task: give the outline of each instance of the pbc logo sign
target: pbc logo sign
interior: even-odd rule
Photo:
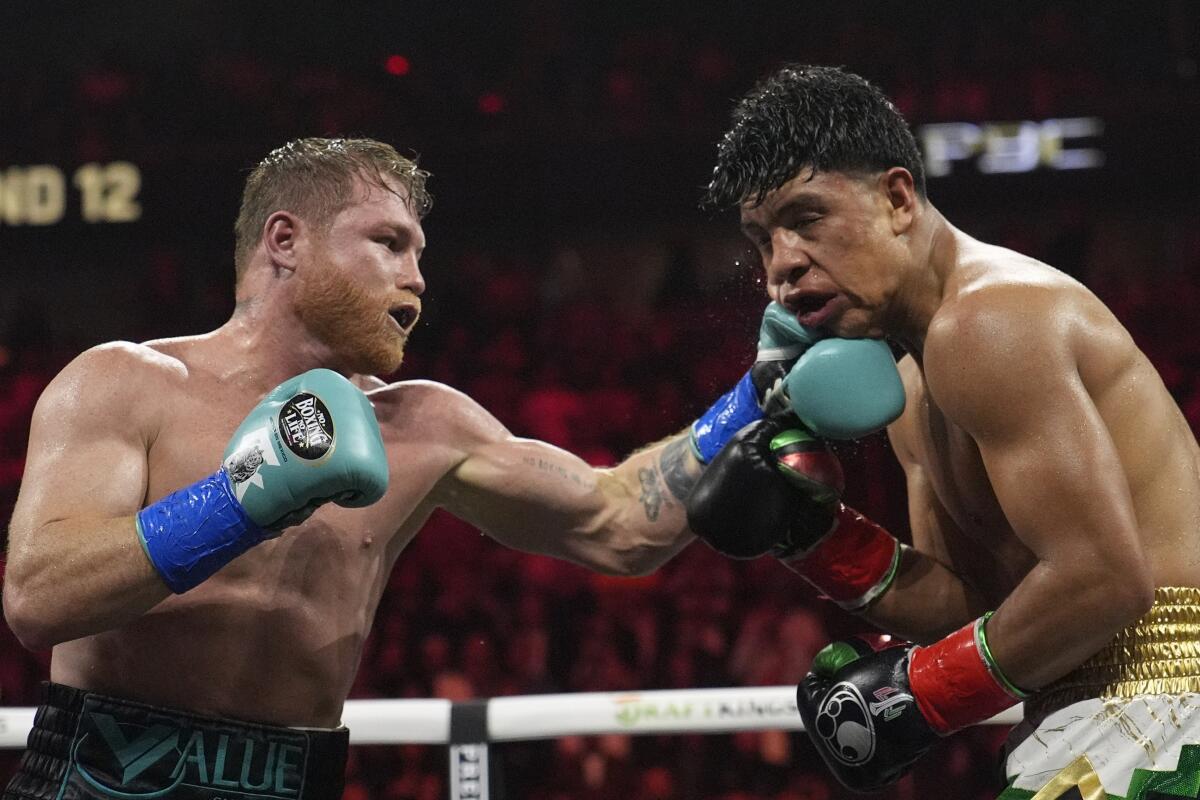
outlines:
[[[912,696],[893,687],[882,687],[872,694],[876,702],[868,703],[854,684],[843,681],[832,688],[819,707],[815,722],[816,733],[828,752],[841,763],[851,766],[864,764],[873,757],[876,741],[875,718],[880,717],[884,723],[899,717],[906,704],[913,700]]]
[[[1058,171],[1099,168],[1105,163],[1104,153],[1094,146],[1105,130],[1103,121],[1094,117],[1049,119],[1042,121],[987,122],[978,124],[963,122],[938,123],[920,126],[916,133],[922,149],[927,177],[940,177],[950,175],[957,164],[973,163],[978,172],[986,174],[1025,173],[1040,168]]]

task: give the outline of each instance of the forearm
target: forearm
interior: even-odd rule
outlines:
[[[171,593],[147,558],[137,534],[134,516],[115,518],[75,518],[48,523],[20,538],[25,541],[53,542],[53,546],[20,548],[10,551],[5,577],[4,604],[6,621],[20,640],[31,649],[45,649],[59,643],[114,628],[138,617]]]
[[[1122,568],[1118,565],[1088,564],[1080,559],[1069,565],[1058,565],[1045,561],[1039,562],[1003,603],[988,622],[988,637],[995,659],[1013,683],[1026,690],[1036,690],[1064,675],[1101,649],[1121,630],[1148,611],[1153,601],[1152,581],[1142,575],[1134,559]]]
[[[892,586],[859,614],[880,629],[916,643],[927,643],[942,638],[988,610],[979,594],[948,568],[936,560],[912,548],[902,548],[899,567]]]
[[[508,547],[568,560],[597,571],[614,574],[639,574],[653,570],[692,540],[679,492],[684,494],[700,468],[688,450],[686,437],[681,435],[640,451],[612,469],[593,468],[571,453],[539,441],[509,437],[479,448],[435,489],[437,502]]]
[[[606,495],[603,535],[608,539],[622,543],[621,549],[627,553],[626,566],[635,573],[649,572],[666,562],[695,538],[688,528],[685,501],[703,469],[693,452],[686,432],[637,452],[603,476],[599,484]]]

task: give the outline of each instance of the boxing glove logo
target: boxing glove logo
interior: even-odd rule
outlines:
[[[264,489],[263,469],[264,465],[272,467],[280,464],[279,456],[271,443],[269,428],[264,427],[245,432],[230,455],[226,458],[223,467],[228,474],[237,499],[241,503],[251,485]]]
[[[264,462],[263,451],[260,445],[252,444],[247,448],[234,453],[226,462],[225,467],[231,481],[235,484],[242,483],[250,479]]]
[[[820,704],[815,721],[816,732],[827,751],[838,761],[849,766],[860,765],[870,760],[874,752],[876,739],[873,721],[865,701],[858,688],[853,683],[843,682],[834,686]]]
[[[284,444],[296,455],[307,460],[318,460],[328,454],[334,444],[334,423],[329,411],[319,398],[305,391],[294,396],[283,404],[278,416],[279,433]]]

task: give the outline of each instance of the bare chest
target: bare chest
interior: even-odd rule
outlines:
[[[972,437],[945,416],[927,392],[923,391],[914,398],[910,397],[910,412],[912,416],[907,425],[908,443],[938,502],[958,528],[948,536],[963,535],[965,542],[943,542],[947,551],[960,553],[956,567],[968,572],[986,571],[1000,582],[1019,578],[1029,566],[1031,555],[1015,534],[997,498],[978,447]]]
[[[445,468],[439,453],[412,440],[407,425],[382,429],[389,462],[389,488],[381,500],[366,508],[343,508],[330,504],[322,507],[306,522],[288,529],[277,539],[260,545],[244,557],[249,563],[270,557],[269,553],[286,548],[293,558],[325,560],[326,565],[342,565],[347,581],[360,585],[366,574],[388,569],[405,544],[414,536],[430,512],[424,501]],[[239,397],[236,391],[200,383],[187,393],[171,398],[169,409],[148,452],[147,503],[214,472],[220,466],[230,437],[257,401],[258,397]]]

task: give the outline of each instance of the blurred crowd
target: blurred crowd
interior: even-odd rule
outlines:
[[[589,8],[560,0],[521,0],[499,14],[472,13],[470,6],[425,3],[359,15],[336,14],[336,3],[312,3],[326,12],[271,21],[290,41],[249,44],[244,30],[264,21],[251,9],[195,13],[188,26],[167,25],[138,50],[96,23],[86,38],[65,43],[13,40],[14,69],[0,75],[0,101],[25,124],[0,127],[0,150],[23,159],[72,154],[79,163],[135,154],[149,163],[186,153],[193,163],[218,161],[282,130],[389,131],[401,140],[452,145],[455,140],[517,142],[525,147],[582,138],[591,142],[665,135],[682,139],[720,125],[728,118],[730,101],[781,60],[847,65],[879,83],[911,121],[1025,119],[1194,107],[1197,57],[1195,9],[1185,0],[1111,6],[1099,16],[1086,4],[1017,2],[988,8],[938,2],[900,9],[862,2],[860,9],[769,1],[732,13],[724,3],[676,4],[659,17],[628,1]],[[80,70],[42,69],[38,59],[82,59]],[[127,22],[155,23],[134,5]],[[103,12],[120,24],[120,6]],[[89,15],[62,24],[87,26]],[[347,52],[348,37],[361,43]]]
[[[792,684],[803,674],[816,650],[835,637],[869,632],[860,621],[833,608],[772,559],[731,562],[697,542],[659,572],[639,579],[606,578],[565,563],[505,550],[460,521],[439,511],[401,557],[378,613],[352,696],[472,698],[533,693]],[[681,429],[751,361],[761,301],[751,276],[709,285],[685,277],[695,268],[679,255],[663,273],[695,288],[686,293],[664,290],[675,283],[662,281],[645,306],[625,307],[564,288],[581,253],[561,254],[549,264],[497,263],[478,253],[463,255],[453,268],[488,302],[470,306],[452,290],[429,306],[398,377],[442,380],[473,395],[518,434],[543,439],[577,452],[595,465],[613,464],[633,448]],[[803,737],[771,731],[730,736],[578,737],[497,747],[506,797],[539,800],[627,797],[633,800],[815,800],[845,796],[825,773]],[[1095,285],[1158,365],[1194,427],[1200,429],[1200,343],[1189,333],[1198,291],[1194,281],[1137,275]],[[1,497],[5,519],[18,488],[30,413],[40,390],[67,357],[31,305],[5,336],[0,353]],[[444,748],[403,746],[353,748],[347,799],[432,800],[445,795],[447,774]],[[924,797],[950,775],[964,798],[993,796],[1001,729],[979,728],[948,741],[903,784],[899,797]],[[850,501],[905,536],[902,482],[883,435],[838,448],[847,468]],[[33,704],[47,671],[47,653],[27,653],[0,627],[0,686],[5,704]]]
[[[80,67],[0,70],[0,114],[23,123],[0,125],[0,165],[134,160],[149,175],[159,166],[173,175],[169,193],[147,186],[147,219],[157,225],[208,204],[225,232],[236,209],[209,200],[213,180],[240,182],[237,171],[296,135],[366,133],[427,152],[439,203],[430,219],[426,309],[398,378],[431,378],[468,392],[516,433],[561,445],[597,465],[613,464],[637,447],[680,430],[749,366],[763,297],[729,219],[718,235],[642,222],[653,181],[693,194],[703,175],[681,153],[708,161],[735,97],[781,60],[846,64],[880,83],[913,122],[1168,113],[1195,120],[1198,113],[1196,11],[1185,1],[1091,13],[1091,5],[1028,4],[1027,13],[932,4],[887,17],[866,3],[856,12],[788,3],[755,4],[753,24],[724,24],[728,3],[677,4],[671,19],[647,20],[641,4],[616,2],[588,11],[562,0],[524,0],[505,14],[469,14],[454,4],[437,4],[405,26],[347,58],[331,58],[319,39],[342,35],[346,15],[316,16],[291,44],[262,49],[236,40],[215,10],[196,24],[220,45],[172,39],[172,58],[112,48]],[[793,684],[803,675],[814,653],[832,638],[867,632],[860,621],[831,607],[772,559],[735,563],[696,543],[656,574],[637,579],[604,578],[567,564],[505,550],[458,520],[439,512],[401,557],[381,604],[352,696],[473,698],[532,693]],[[37,276],[54,290],[8,284],[0,302],[0,520],[7,521],[19,487],[32,408],[42,388],[73,354],[103,338],[143,339],[201,331],[221,323],[232,307],[229,244],[204,233],[168,223],[110,256],[23,240],[0,255],[64,268]],[[997,211],[974,185],[949,216],[970,233],[1043,259],[1079,278],[1107,302],[1152,359],[1195,430],[1200,430],[1200,346],[1193,315],[1200,302],[1200,216],[1196,206],[1131,208],[1101,191],[1072,198],[1028,196],[1028,204]],[[823,800],[844,797],[802,736],[770,732],[722,736],[571,737],[497,747],[499,780],[510,800]],[[444,747],[352,747],[347,800],[433,800],[447,796]],[[945,741],[892,796],[994,798],[1002,729],[976,728]],[[849,500],[904,538],[907,527],[900,473],[882,435],[838,448],[846,465]],[[49,654],[25,652],[0,624],[0,703],[35,704]],[[601,235],[536,231],[564,207],[609,216],[637,208]],[[110,269],[137,305],[106,308],[62,293],[105,295],[110,287],[77,283],[90,259]],[[488,243],[500,217],[479,225],[470,209],[502,209],[505,237]],[[16,754],[0,750],[0,772],[10,774]],[[80,324],[63,324],[63,303]]]

